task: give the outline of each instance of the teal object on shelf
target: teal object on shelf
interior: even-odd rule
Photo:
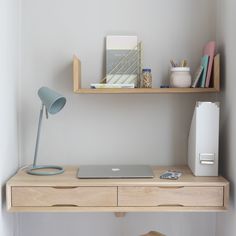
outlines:
[[[201,77],[201,83],[200,87],[203,88],[205,87],[207,75],[208,65],[209,61],[209,57],[208,55],[204,55],[201,60],[201,66],[203,66],[203,71]]]
[[[65,106],[66,102],[66,98],[55,91],[50,89],[46,87],[41,87],[38,91],[38,95],[42,102],[42,106],[40,111],[38,127],[36,142],[35,148],[34,159],[32,167],[27,170],[28,174],[45,176],[46,175],[54,175],[63,173],[64,171],[63,167],[54,165],[37,165],[37,161],[38,147],[40,135],[42,121],[44,109],[46,110],[46,116],[48,119],[48,113],[53,115],[57,113]],[[37,171],[43,169],[49,169],[53,171]]]

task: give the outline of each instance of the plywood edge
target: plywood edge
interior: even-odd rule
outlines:
[[[73,92],[75,92],[79,94],[182,94],[201,93],[215,93],[220,91],[215,88],[152,88],[148,89],[144,88],[135,88],[127,89],[123,88],[119,89],[120,88],[112,89],[113,88],[105,89],[98,89],[84,88],[80,88]]]
[[[73,91],[76,92],[80,89],[81,89],[81,62],[77,56],[75,54],[73,57]]]
[[[225,209],[228,209],[229,205],[229,181],[224,187],[224,205]]]
[[[8,210],[9,212],[12,207],[12,199],[11,188],[11,184],[10,186],[7,182],[6,187],[6,204],[7,212]]]
[[[49,213],[58,212],[111,212],[121,214],[119,213],[138,212],[224,212],[228,210],[224,207],[189,207],[167,206],[163,206],[161,207],[11,207],[10,212],[51,212]]]
[[[213,76],[213,87],[218,91],[220,91],[220,54],[218,54],[214,57],[214,61]]]
[[[151,182],[143,181],[142,180],[138,181],[138,180],[134,181],[130,180],[125,181],[119,180],[114,180],[113,182],[105,181],[107,180],[101,181],[91,180],[91,182],[86,182],[74,180],[73,182],[69,183],[67,181],[55,182],[57,181],[47,182],[49,181],[35,182],[32,181],[28,182],[23,180],[15,183],[11,186],[16,187],[33,187],[31,186],[38,187],[58,187],[62,186],[67,187],[89,187],[87,186],[94,187],[112,187],[116,186],[121,187],[171,187],[223,187],[226,185],[225,182],[196,182],[189,180],[191,181],[181,182],[156,182],[155,179]]]

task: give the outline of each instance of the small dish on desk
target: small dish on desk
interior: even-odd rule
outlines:
[[[169,170],[167,171],[162,174],[161,174],[160,178],[163,179],[178,180],[179,178],[182,174],[182,173],[178,171]]]

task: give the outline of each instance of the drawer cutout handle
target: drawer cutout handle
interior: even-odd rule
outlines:
[[[53,187],[51,188],[58,189],[75,189],[79,187],[75,186],[65,186],[63,187],[59,186],[57,187]]]
[[[72,204],[56,204],[52,205],[52,207],[80,207],[78,205]]]
[[[156,206],[160,207],[184,207],[184,205],[180,204],[161,204]]]
[[[160,189],[179,189],[184,188],[184,186],[159,186]]]

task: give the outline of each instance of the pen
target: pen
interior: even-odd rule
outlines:
[[[176,67],[176,65],[173,60],[170,60],[170,62],[172,66],[172,67]]]

